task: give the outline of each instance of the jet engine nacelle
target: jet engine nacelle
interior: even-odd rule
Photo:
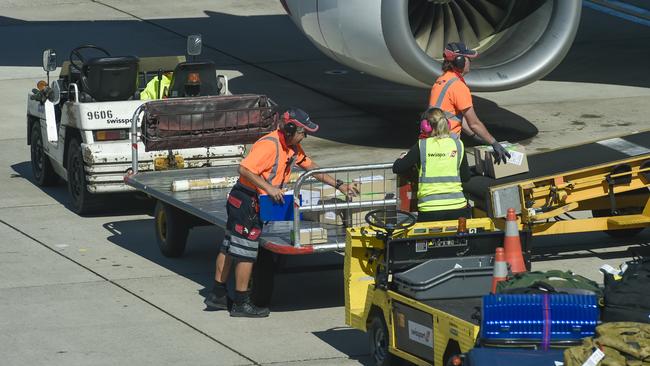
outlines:
[[[445,44],[460,41],[480,53],[480,57],[472,61],[472,72],[467,75],[466,81],[475,91],[495,91],[516,88],[540,79],[554,69],[567,53],[575,37],[581,13],[581,0],[283,0],[284,5],[299,28],[321,51],[344,65],[391,81],[414,86],[429,87],[441,73],[442,53]]]

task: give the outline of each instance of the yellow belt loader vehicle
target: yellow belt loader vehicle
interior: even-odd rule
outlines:
[[[529,266],[531,254],[535,253],[534,238],[538,236],[603,231],[615,237],[635,235],[650,225],[650,131],[551,151],[529,157],[530,172],[497,180],[481,176],[472,178],[464,187],[466,195],[474,202],[474,218],[466,220],[467,232],[458,232],[460,225],[455,221],[416,223],[412,214],[400,211],[372,211],[365,217],[369,225],[347,228],[344,275],[345,285],[346,324],[369,333],[372,359],[376,365],[398,364],[402,359],[418,365],[447,365],[455,354],[467,352],[473,347],[479,334],[481,295],[487,294],[490,288],[492,263],[490,257],[503,241],[503,230],[508,207],[517,211],[524,255]]]

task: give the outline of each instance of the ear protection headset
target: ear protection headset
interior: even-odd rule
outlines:
[[[426,116],[430,109],[428,109],[423,112],[422,113],[420,117],[421,121],[420,122],[420,131],[421,133],[429,135],[433,130],[433,128],[430,123]]]
[[[295,119],[293,119],[288,111],[285,111],[282,116],[283,120],[283,122],[282,129],[286,136],[292,136],[296,133],[297,129],[297,125],[293,122],[291,122]]]
[[[425,118],[426,119],[422,119],[420,123],[420,132],[428,135],[429,134],[433,131],[433,129],[430,124],[428,120]]]
[[[420,128],[420,132],[428,135],[429,134],[433,131],[433,127],[430,122],[426,117],[427,113],[432,109],[427,109],[426,111],[422,113],[421,117]],[[448,128],[451,128],[451,124],[449,120],[446,118],[445,119],[447,122]]]
[[[459,53],[461,50],[457,43],[450,43],[444,50],[444,59],[451,62],[454,67],[460,70],[464,69],[466,61],[465,56]]]

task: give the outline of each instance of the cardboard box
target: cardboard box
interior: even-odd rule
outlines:
[[[387,198],[394,198],[396,193],[396,182],[394,179],[386,180],[380,174],[379,176],[365,177],[353,180],[353,183],[356,184],[360,192],[358,199],[361,201],[376,200],[382,200]]]
[[[480,174],[489,176],[496,179],[514,175],[524,173],[529,171],[526,153],[524,146],[515,143],[503,142],[499,142],[511,155],[506,164],[496,164],[492,155],[493,149],[491,146],[477,146],[474,151],[476,166],[476,171]]]
[[[360,225],[365,225],[365,214],[371,210],[367,208],[361,209],[351,209],[347,208],[345,195],[333,187],[326,185],[314,185],[310,187],[312,192],[320,192],[320,199],[317,205],[330,204],[341,204],[341,209],[332,209],[310,212],[304,212],[302,215],[303,219],[329,225],[342,225],[346,227]],[[359,196],[353,198],[352,202],[375,200],[381,200],[394,198],[396,193],[396,183],[394,179],[387,180],[381,175],[371,176],[356,178],[349,184],[355,184],[359,192]],[[302,193],[302,205],[306,207],[305,193]],[[316,194],[311,193],[311,197],[315,197]]]
[[[316,244],[327,243],[327,230],[324,228],[317,227],[319,228],[307,228],[299,230],[300,234],[299,235],[300,244],[307,245],[312,244]],[[295,243],[295,232],[291,230],[292,239]]]
[[[301,202],[301,206],[308,206],[317,205],[321,198],[321,191],[319,190],[309,190],[301,189],[300,192]]]
[[[355,185],[361,194],[352,201],[359,200],[364,201],[376,199],[383,200],[387,195],[395,195],[396,191],[396,183],[394,179],[385,180],[383,175],[378,175],[374,176],[370,176],[353,179],[350,183]],[[333,187],[326,185],[322,185],[321,192],[323,199],[336,198],[345,199],[345,195]]]
[[[305,220],[312,221],[332,225],[342,225],[346,222],[345,207],[340,209],[330,209],[317,211],[303,212],[303,219]],[[327,199],[322,199],[318,201],[318,205],[333,204],[345,203],[346,201],[340,198],[331,198]]]

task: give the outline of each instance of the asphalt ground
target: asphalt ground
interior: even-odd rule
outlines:
[[[277,2],[265,0],[156,1],[0,0],[0,33],[4,48],[0,56],[0,105],[3,113],[0,143],[0,357],[2,365],[256,365],[369,365],[367,334],[345,327],[341,257],[333,254],[289,259],[286,272],[278,275],[269,319],[259,320],[229,318],[228,313],[205,311],[202,300],[212,281],[216,244],[223,233],[211,227],[192,230],[186,256],[175,260],[162,257],[155,244],[150,204],[128,196],[113,200],[102,215],[81,218],[69,210],[65,185],[41,189],[33,183],[26,140],[25,113],[27,93],[44,74],[40,66],[43,48],[56,48],[61,63],[73,47],[90,42],[108,48],[112,53],[145,56],[183,54],[186,34],[201,33],[204,39],[204,56],[215,61],[230,78],[232,92],[266,93],[282,105],[301,106],[321,125],[321,132],[306,139],[305,148],[321,166],[392,161],[415,141],[415,119],[428,99],[428,91],[389,83],[344,67],[322,55],[298,32]],[[585,6],[578,36],[564,63],[544,79],[514,91],[475,94],[477,112],[498,139],[521,142],[532,153],[649,129],[650,27]],[[549,249],[534,262],[533,269],[568,269],[600,281],[597,268],[605,262],[615,266],[635,252],[648,252],[649,229],[633,239],[624,242],[599,233],[539,239],[540,247],[600,248],[561,253]]]

